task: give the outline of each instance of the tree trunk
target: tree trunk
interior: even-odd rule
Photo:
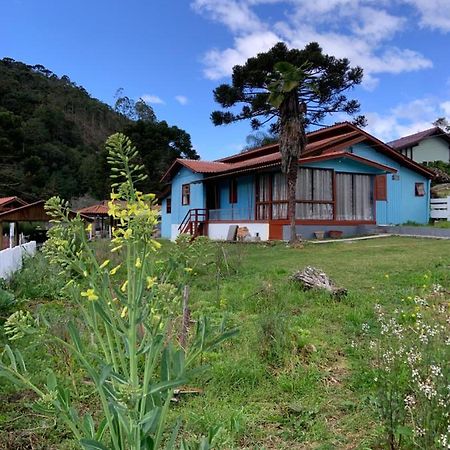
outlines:
[[[287,170],[288,196],[288,215],[290,222],[289,243],[293,244],[297,241],[296,220],[295,214],[296,210],[296,189],[297,175],[298,173],[297,168],[298,164],[295,159],[292,158],[291,165]]]
[[[288,192],[288,215],[290,222],[290,234],[289,243],[293,244],[297,241],[296,222],[295,212],[296,208],[296,187],[298,167],[298,161],[306,146],[306,138],[304,126],[304,119],[306,112],[306,107],[305,103],[299,104],[298,94],[296,88],[285,95],[285,97],[280,107],[280,149],[282,160],[282,172],[287,174]]]

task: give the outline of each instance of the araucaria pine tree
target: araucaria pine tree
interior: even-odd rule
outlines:
[[[287,174],[288,190],[288,214],[291,226],[290,235],[290,242],[296,241],[295,216],[296,202],[295,193],[297,177],[298,161],[306,146],[306,128],[311,124],[320,125],[327,114],[339,112],[343,112],[353,116],[358,113],[360,107],[359,102],[353,99],[348,99],[344,92],[362,82],[363,70],[359,67],[351,67],[348,59],[344,58],[340,59],[324,54],[318,43],[310,43],[303,49],[288,49],[284,43],[279,43],[267,52],[248,59],[244,65],[238,65],[233,68],[232,83],[219,85],[214,91],[214,98],[225,110],[212,112],[211,119],[215,125],[227,124],[242,120],[250,119],[252,128],[257,129],[270,122],[273,130],[279,133],[280,150],[282,159],[282,171]],[[364,125],[364,117],[357,116],[354,123]],[[242,104],[240,111],[236,113],[227,110]]]

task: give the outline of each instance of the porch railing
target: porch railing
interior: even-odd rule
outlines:
[[[222,221],[233,220],[254,220],[254,210],[247,208],[232,208],[228,209],[209,209],[209,220],[218,220]]]

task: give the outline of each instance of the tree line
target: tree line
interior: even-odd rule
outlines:
[[[4,57],[0,62],[0,196],[16,195],[30,201],[57,195],[70,199],[87,195],[99,199],[106,198],[110,189],[104,142],[108,136],[117,131],[123,132],[131,138],[139,151],[139,155],[149,176],[143,189],[148,192],[160,193],[164,187],[158,182],[162,175],[175,158],[182,157],[197,159],[198,155],[192,146],[190,136],[186,131],[157,119],[152,108],[141,99],[136,102],[124,95],[123,90],[117,92],[115,105],[112,107],[91,96],[85,89],[74,82],[66,75],[60,77],[41,65],[30,65]]]

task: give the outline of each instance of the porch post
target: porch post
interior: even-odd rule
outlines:
[[[15,223],[14,222],[10,222],[9,227],[9,248],[13,248],[14,244]]]

